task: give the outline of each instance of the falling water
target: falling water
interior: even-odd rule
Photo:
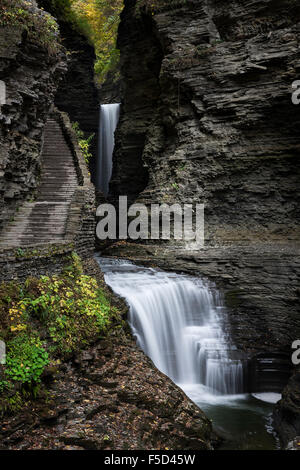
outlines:
[[[129,323],[138,344],[151,359],[157,367],[185,390],[194,385],[200,386],[199,390],[203,393],[211,395],[230,395],[243,393],[243,369],[242,362],[234,358],[235,352],[223,330],[221,320],[226,313],[220,294],[201,280],[197,278],[138,267],[129,262],[101,259],[100,264],[105,274],[105,280],[117,294],[125,298],[129,305]]]
[[[114,147],[114,134],[118,123],[120,111],[120,104],[106,104],[100,106],[100,117],[99,140],[99,152],[97,170],[97,188],[103,192],[106,197],[109,189],[109,183],[112,172],[112,158]]]

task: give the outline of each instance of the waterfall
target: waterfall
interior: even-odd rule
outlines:
[[[226,311],[221,297],[217,290],[204,282],[200,279],[189,276],[165,272],[158,270],[138,267],[127,261],[99,258],[99,262],[107,283],[116,293],[126,299],[129,306],[129,322],[134,336],[138,344],[159,369],[184,389],[194,385],[199,385],[206,394],[215,395],[231,395],[243,393],[243,366],[241,361],[235,357],[236,352],[230,343],[222,325],[222,319],[226,317]]]
[[[120,104],[105,104],[100,106],[99,142],[99,152],[97,166],[97,188],[103,192],[106,197],[109,190],[109,183],[112,172],[112,158],[114,147],[114,134],[118,123],[120,111]]]

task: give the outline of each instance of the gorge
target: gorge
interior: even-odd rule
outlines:
[[[3,428],[0,432],[0,449],[60,449],[173,450],[298,448],[300,433],[300,370],[291,362],[291,343],[300,338],[299,281],[300,268],[299,245],[299,108],[291,102],[291,85],[299,76],[300,10],[297,0],[216,1],[182,0],[125,0],[118,32],[119,66],[108,73],[106,82],[98,89],[94,82],[95,49],[55,0],[30,1],[30,13],[37,23],[27,25],[27,14],[7,25],[5,13],[12,6],[5,0],[5,10],[0,9],[0,79],[6,83],[7,98],[0,115],[0,165],[1,217],[0,250],[1,281],[0,298],[0,332],[7,341],[9,354],[24,335],[38,335],[41,355],[47,365],[37,380],[42,394],[14,408],[16,396],[21,398],[22,382],[13,380],[5,396],[0,388]],[[96,207],[103,202],[118,206],[119,196],[126,196],[129,204],[205,204],[205,244],[195,251],[169,241],[96,241],[98,252],[95,257]],[[73,308],[49,303],[57,282],[62,300]],[[52,401],[45,404],[42,387],[51,390]],[[40,284],[45,276],[50,290],[43,294]],[[85,160],[84,144],[94,134]],[[11,308],[21,312],[21,321],[12,316]],[[76,128],[82,130],[84,138],[76,136]],[[86,314],[86,330],[80,322]],[[109,314],[108,324],[99,328]],[[16,299],[11,292],[21,292]]]
[[[221,448],[250,449],[272,449],[277,447],[272,436],[271,415],[271,406],[264,405],[258,400],[280,400],[280,394],[256,394],[257,400],[249,395],[248,380],[248,362],[230,342],[230,338],[224,329],[226,324],[226,310],[223,300],[213,286],[207,285],[199,279],[136,266],[128,261],[100,258],[98,260],[107,283],[117,294],[126,299],[129,306],[129,322],[133,335],[141,349],[151,358],[158,369],[169,377],[202,409],[212,418],[217,430],[221,423],[226,442]],[[243,427],[242,420],[247,419]]]

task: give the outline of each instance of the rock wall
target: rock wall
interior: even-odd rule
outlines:
[[[118,130],[111,193],[133,195],[133,187],[140,191],[139,200],[153,202],[205,202],[207,242],[227,242],[290,239],[299,238],[299,180],[300,108],[291,103],[291,85],[300,73],[299,30],[300,12],[298,3],[293,0],[275,1],[216,1],[212,0],[165,1],[161,10],[152,15],[149,9],[141,5],[151,3],[126,0],[119,35],[119,45],[121,52],[121,70],[123,81],[123,112]]]
[[[47,48],[30,38],[25,28],[14,26],[1,26],[0,31],[0,79],[6,83],[6,104],[1,106],[0,117],[0,231],[4,228],[6,223],[12,218],[16,210],[24,200],[32,198],[39,180],[40,158],[44,125],[53,102],[58,84],[66,68],[65,57],[64,53],[51,54]],[[32,12],[40,11],[36,9]]]
[[[90,150],[93,156],[90,161],[90,168],[92,179],[95,173],[98,148],[99,105],[99,101],[98,92],[94,82],[94,69],[95,53],[93,47],[90,46],[85,38],[72,29],[67,23],[60,22],[61,32],[63,43],[66,48],[71,54],[68,61],[68,71],[61,83],[55,98],[55,105],[62,111],[66,112],[69,116],[72,122],[78,122],[80,129],[84,132],[87,137],[94,134]]]
[[[87,39],[75,29],[73,25],[69,23],[60,11],[54,8],[52,2],[48,0],[39,0],[39,4],[56,17],[59,25],[62,42],[68,53],[68,70],[63,79],[59,87],[55,97],[55,104],[59,110],[67,113],[72,122],[78,122],[80,129],[84,132],[86,136],[95,135],[91,145],[91,152],[93,156],[90,162],[90,168],[92,180],[96,170],[96,161],[98,144],[99,102],[98,91],[94,79],[94,63],[96,58],[94,48],[89,44]]]
[[[160,42],[153,34],[153,26],[151,17],[147,15],[142,17],[135,16],[135,2],[127,2],[121,16],[121,22],[119,27],[118,44],[121,55],[121,85],[122,107],[120,119],[116,134],[116,143],[113,161],[113,172],[110,187],[111,196],[114,198],[119,195],[127,195],[131,202],[144,190],[148,183],[149,175],[142,158],[146,140],[146,133],[153,119],[160,92],[159,78],[160,66],[163,55]]]

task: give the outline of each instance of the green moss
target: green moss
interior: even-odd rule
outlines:
[[[15,257],[18,259],[26,259],[39,258],[57,255],[62,254],[69,252],[74,249],[74,243],[69,243],[67,244],[50,244],[44,247],[38,249],[26,248],[28,249],[23,248],[19,248],[14,251]]]

